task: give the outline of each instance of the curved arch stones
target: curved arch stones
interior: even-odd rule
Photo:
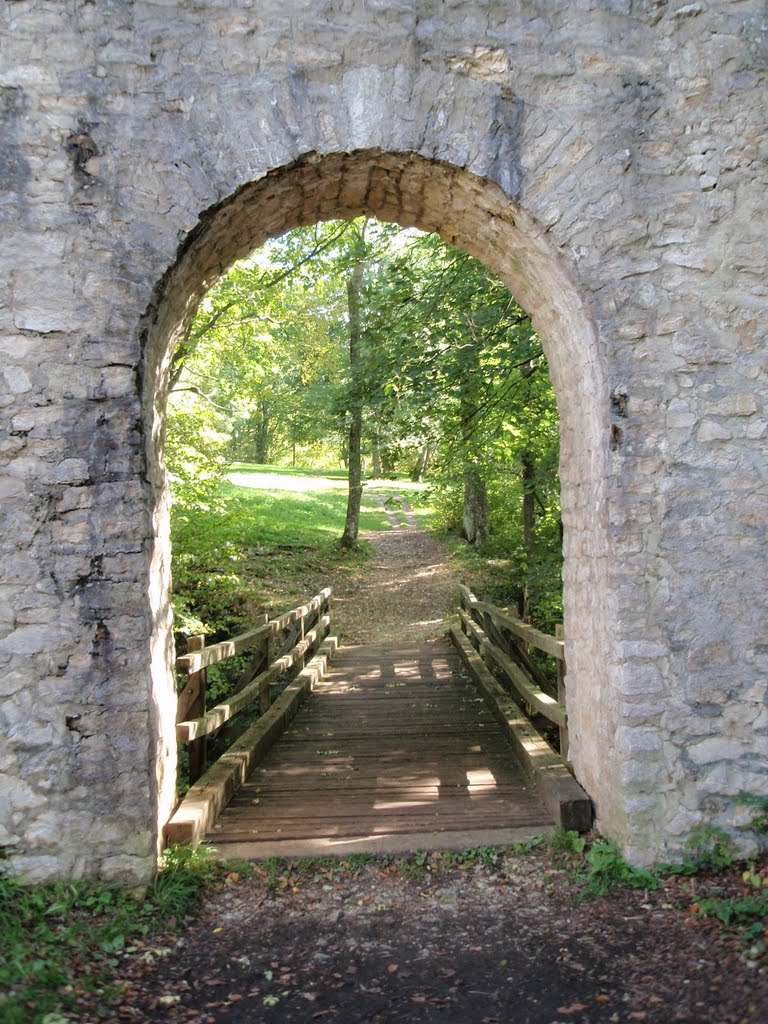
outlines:
[[[766,793],[768,616],[766,612],[765,313],[765,34],[759,2],[676,5],[600,0],[587,12],[565,3],[397,2],[358,4],[192,0],[74,5],[56,12],[40,0],[23,0],[0,11],[5,47],[0,88],[6,154],[0,169],[7,302],[0,306],[2,373],[0,652],[3,732],[0,845],[29,878],[87,874],[140,880],[151,872],[172,789],[172,696],[168,674],[167,521],[160,459],[164,374],[172,341],[204,290],[238,255],[296,224],[364,212],[442,232],[498,272],[533,315],[547,346],[562,419],[569,703],[574,769],[596,804],[599,825],[638,863],[673,856],[700,821],[725,825],[750,844],[739,793]]]

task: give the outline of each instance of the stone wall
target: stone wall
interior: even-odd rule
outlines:
[[[575,771],[596,803],[599,824],[638,863],[673,855],[702,820],[737,829],[746,822],[740,791],[767,793],[766,436],[766,19],[762,2],[478,2],[474,0],[93,0],[11,0],[0,11],[4,58],[0,73],[2,227],[0,330],[2,365],[0,656],[0,721],[6,740],[0,755],[0,845],[29,878],[84,874],[140,880],[150,874],[173,790],[173,693],[170,678],[167,518],[161,453],[165,378],[171,347],[202,293],[231,262],[268,238],[299,224],[365,212],[442,232],[498,272],[533,316],[547,347],[561,415],[570,724]]]

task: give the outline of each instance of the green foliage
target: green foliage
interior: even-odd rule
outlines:
[[[554,854],[565,853],[583,854],[586,846],[586,839],[577,832],[558,827],[554,832],[549,840],[548,845],[549,850]]]
[[[156,880],[147,892],[83,881],[30,886],[7,874],[0,874],[0,1017],[5,1024],[49,1024],[60,1013],[74,1012],[83,997],[102,1006],[121,995],[111,981],[122,955],[153,936],[161,935],[198,909],[205,889],[217,877],[216,869],[203,852],[189,848],[172,848],[165,854]]]
[[[659,879],[647,870],[635,868],[626,863],[615,844],[601,840],[592,844],[586,855],[587,875],[586,894],[590,896],[603,894],[615,886],[651,890],[658,888],[660,884]]]
[[[548,845],[549,836],[545,833],[526,840],[515,843],[513,847],[513,852],[518,855],[527,855],[535,852]]]
[[[357,566],[368,554],[364,546],[356,554],[340,551],[335,542],[343,528],[346,505],[346,483],[340,474],[314,474],[307,471],[236,464],[221,488],[222,508],[200,508],[189,513],[191,529],[174,538],[174,609],[179,637],[203,632],[214,640],[233,635],[248,627],[256,614],[283,612],[327,584],[330,571]],[[386,529],[389,523],[369,487],[364,490],[361,522],[364,530]],[[387,488],[376,488],[376,493],[387,495]],[[208,674],[215,687],[216,672]]]
[[[721,871],[730,868],[736,859],[736,852],[735,845],[732,839],[723,829],[707,824],[702,824],[693,829],[686,843],[687,854],[682,863],[682,867],[686,869],[691,865],[694,871],[703,870]],[[687,870],[683,870],[679,873],[694,873]]]
[[[737,800],[737,804],[751,808],[752,812],[752,818],[749,826],[750,829],[763,835],[768,835],[768,796],[745,792],[740,794]]]
[[[506,848],[492,847],[475,847],[465,850],[457,855],[456,861],[460,866],[467,867],[474,867],[479,866],[488,869],[498,866],[500,860],[507,852]]]
[[[218,869],[207,848],[200,846],[173,846],[164,851],[158,873],[153,883],[152,897],[155,907],[154,913],[161,920],[180,920],[197,912],[206,890],[211,885],[218,873]]]
[[[768,896],[761,894],[750,894],[744,897],[732,898],[711,897],[701,900],[696,906],[696,913],[703,917],[715,917],[725,925],[742,926],[757,925],[757,932],[751,931],[747,938],[764,933],[768,919]]]
[[[505,603],[516,600],[524,614],[546,628],[561,618],[561,548],[558,485],[558,420],[545,360],[529,319],[501,283],[478,262],[438,238],[365,219],[364,268],[359,298],[361,331],[355,365],[350,367],[348,285],[351,269],[359,259],[363,222],[332,222],[290,232],[237,265],[210,290],[176,356],[169,414],[168,462],[173,482],[173,533],[176,544],[193,551],[201,533],[199,512],[227,515],[222,500],[230,497],[218,485],[227,458],[334,467],[343,459],[351,411],[363,406],[363,454],[389,473],[414,467],[418,454],[429,450],[434,512],[444,529],[460,533],[465,496],[465,467],[471,462],[488,493],[491,541],[481,554],[496,567],[489,580]],[[190,615],[184,631],[197,630],[195,604],[180,600],[178,613]]]

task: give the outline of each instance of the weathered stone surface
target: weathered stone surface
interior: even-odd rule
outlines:
[[[4,735],[0,844],[31,879],[67,874],[146,878],[173,794],[173,694],[170,678],[166,495],[158,456],[169,351],[202,293],[230,263],[272,235],[321,218],[369,213],[442,232],[498,272],[533,316],[546,345],[562,419],[562,479],[571,749],[577,776],[595,801],[600,826],[640,862],[673,854],[695,823],[705,820],[746,833],[739,791],[767,791],[765,691],[768,649],[766,412],[766,41],[762,0],[677,5],[471,0],[355,4],[308,0],[107,0],[65,5],[25,0],[2,5],[0,204],[0,354],[1,674]]]

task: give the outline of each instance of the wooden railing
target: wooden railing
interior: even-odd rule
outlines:
[[[522,621],[512,608],[506,612],[489,602],[481,601],[463,584],[460,588],[461,600],[460,616],[463,631],[486,663],[501,674],[514,689],[519,699],[559,728],[560,754],[565,762],[568,757],[568,736],[565,703],[565,647],[562,636],[551,636]],[[530,646],[555,659],[556,684],[551,681],[530,654]]]
[[[513,610],[505,611],[489,602],[479,600],[467,586],[460,586],[460,628],[452,627],[451,632],[454,642],[493,714],[505,729],[521,760],[551,811],[557,824],[580,830],[589,829],[592,819],[591,802],[570,773],[568,758],[569,743],[565,699],[566,673],[565,645],[561,629],[558,636],[551,636],[520,620]],[[541,716],[559,729],[559,752],[555,750],[537,727],[537,716]],[[554,659],[555,667],[551,679],[531,654],[531,647]]]
[[[305,604],[272,619],[262,616],[253,628],[228,640],[206,647],[204,637],[190,637],[187,653],[177,658],[176,671],[188,679],[178,696],[177,742],[190,744],[190,788],[165,830],[169,842],[194,842],[199,841],[257,761],[279,736],[316,680],[324,674],[327,662],[336,648],[335,638],[329,638],[331,589],[327,587]],[[226,699],[206,710],[207,671],[209,667],[249,652],[250,660]],[[225,753],[206,770],[205,740],[219,733],[227,722],[250,705],[259,710],[256,722],[245,729]],[[284,690],[273,704],[271,686],[287,672],[291,674]]]

